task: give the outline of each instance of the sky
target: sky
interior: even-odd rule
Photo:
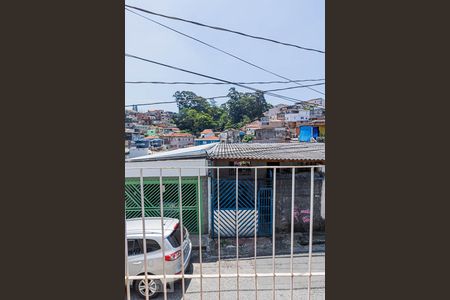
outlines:
[[[244,1],[232,0],[167,0],[137,1],[126,0],[126,4],[167,15],[174,16],[220,27],[325,51],[325,0],[248,0]],[[125,52],[129,54],[234,82],[239,81],[270,81],[283,79],[253,67],[127,11],[125,11]],[[292,80],[325,78],[325,54],[313,52],[245,37],[178,21],[139,12],[149,18],[222,49],[262,67]],[[189,90],[204,98],[226,95],[231,85],[181,85],[125,84],[125,104],[148,103],[174,100],[173,96],[176,91]],[[126,57],[125,62],[125,81],[185,81],[196,82],[213,81],[209,79]],[[299,88],[275,93],[301,100],[326,97],[306,88]],[[178,111],[176,103],[140,107],[139,111],[146,111],[151,108]],[[250,85],[260,90],[296,86],[292,84]],[[290,102],[266,94],[265,99],[273,105]],[[312,87],[325,93],[325,85]],[[216,99],[217,104],[223,104],[227,99]],[[238,91],[250,91],[243,88],[236,87]]]

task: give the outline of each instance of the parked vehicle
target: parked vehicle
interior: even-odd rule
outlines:
[[[162,234],[161,218],[145,218],[145,227],[147,258],[147,275],[163,275],[163,262],[166,275],[181,274],[182,270],[181,251],[183,251],[184,263],[185,271],[189,264],[192,250],[192,244],[189,238],[189,234],[187,230],[181,227],[178,219],[170,218],[163,218],[164,234],[164,240]],[[142,218],[126,220],[126,233],[128,249],[128,271],[130,276],[143,275],[145,274]],[[149,297],[154,297],[163,290],[162,280],[152,279],[148,279],[148,289]],[[130,281],[130,287],[134,289],[138,295],[144,298],[146,293],[145,280],[138,280]],[[167,278],[166,283],[172,283],[178,279]],[[183,244],[181,244],[181,233],[183,233]],[[164,258],[163,255],[163,245],[164,247]]]

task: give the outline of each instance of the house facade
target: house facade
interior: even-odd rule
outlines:
[[[310,118],[310,111],[308,110],[299,110],[295,113],[286,113],[285,116],[285,122],[291,122],[308,121]]]
[[[221,237],[232,237],[235,233],[234,217],[238,214],[239,236],[245,236],[255,229],[254,218],[249,216],[257,216],[256,227],[260,236],[271,236],[274,224],[276,232],[289,232],[293,221],[295,232],[303,232],[309,229],[308,219],[301,216],[309,210],[311,178],[311,166],[315,166],[314,177],[314,230],[323,230],[325,225],[323,209],[325,202],[323,190],[324,181],[325,149],[324,144],[285,144],[281,147],[275,144],[258,144],[242,143],[236,144],[216,143],[154,154],[130,160],[126,162],[126,180],[126,206],[127,216],[131,217],[140,213],[139,174],[137,167],[167,167],[160,173],[160,169],[144,169],[143,174],[147,199],[159,199],[159,175],[162,174],[164,210],[176,217],[179,210],[177,193],[180,175],[183,187],[183,221],[191,232],[196,232],[201,223],[202,233],[217,237],[219,217],[221,221]],[[158,216],[159,200],[153,204],[149,203],[147,209],[149,215]],[[295,187],[294,211],[296,219],[290,220],[292,197],[292,180],[294,176]],[[297,166],[292,177],[292,166]],[[229,167],[239,166],[239,169]]]
[[[230,129],[220,133],[220,140],[221,142],[230,143],[237,143],[241,142],[244,135],[249,133],[247,132],[249,131],[243,131],[234,129]]]
[[[313,119],[321,119],[325,118],[325,108],[321,107],[315,107],[311,109],[310,114],[310,118]]]
[[[317,106],[325,107],[325,99],[321,98],[319,98],[315,99],[307,100],[306,102],[314,105]]]
[[[280,104],[276,105],[272,108],[268,110],[265,114],[269,119],[274,120],[272,119],[277,119],[278,115],[279,112],[280,114],[281,109],[282,109],[288,106],[284,104]]]
[[[172,132],[174,133],[160,135],[160,137],[163,141],[163,143],[167,148],[168,149],[174,149],[185,148],[194,145],[194,137],[192,134],[186,133]]]
[[[220,142],[220,137],[217,137],[213,135],[214,136],[211,136],[203,138],[199,138],[194,140],[194,144],[195,146],[216,143]]]
[[[222,223],[225,229],[221,230],[221,235],[228,232],[233,237],[232,230],[236,224],[231,217],[236,209],[236,177],[239,178],[238,183],[239,191],[238,201],[239,213],[243,220],[249,215],[255,215],[255,183],[256,185],[256,213],[258,217],[258,236],[272,235],[273,221],[277,232],[289,232],[291,227],[290,217],[292,198],[292,168],[281,168],[284,166],[308,166],[321,165],[314,171],[314,230],[321,231],[325,226],[325,218],[322,207],[325,203],[325,196],[323,191],[325,168],[325,144],[285,144],[281,147],[275,144],[219,144],[208,150],[208,159],[211,166],[270,167],[257,169],[238,169],[238,175],[235,169],[227,169],[215,170],[211,172],[211,195],[210,206],[211,212],[210,227],[212,236],[216,235],[218,229],[215,225],[220,214]],[[308,230],[309,222],[302,216],[308,211],[310,201],[311,173],[310,168],[296,168],[294,176],[295,189],[294,212],[294,231],[303,232]],[[244,226],[241,232],[246,233],[245,225],[250,227],[256,225],[252,222],[241,222],[239,226]],[[220,190],[220,211],[217,205]],[[269,166],[281,167],[277,169],[273,169]],[[272,214],[275,209],[275,220]],[[274,181],[274,172],[276,172],[276,178]],[[253,231],[249,228],[248,233]]]
[[[290,139],[290,137],[289,130],[285,127],[279,127],[275,128],[266,128],[256,129],[255,132],[255,137],[253,141],[255,143],[284,143]]]
[[[203,138],[214,137],[215,135],[212,129],[207,129],[203,130],[200,134],[200,138]]]

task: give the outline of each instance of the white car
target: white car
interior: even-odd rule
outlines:
[[[182,274],[181,250],[183,252],[185,271],[190,262],[192,247],[188,231],[184,228],[182,229],[178,219],[168,218],[163,218],[164,228],[164,242],[162,238],[161,218],[158,217],[154,218],[145,218],[145,227],[147,258],[147,274],[152,275],[163,275],[163,259],[165,264],[165,275]],[[126,233],[128,249],[128,271],[130,276],[145,275],[144,262],[143,239],[143,233],[142,218],[126,219]],[[153,297],[163,290],[162,280],[152,279],[148,279],[149,297]],[[145,297],[146,291],[145,280],[138,280],[130,281],[130,285],[141,297]],[[166,283],[172,283],[178,279],[166,278]],[[181,232],[183,232],[183,245],[181,245]],[[162,250],[164,244],[164,259]]]

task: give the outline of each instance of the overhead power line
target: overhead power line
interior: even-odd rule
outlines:
[[[147,105],[164,104],[173,103],[177,103],[178,101],[174,100],[176,101],[155,102],[151,103],[139,104],[135,104],[125,105],[125,107],[128,107],[136,105],[140,106]],[[297,86],[293,87],[282,88],[278,89],[268,90],[260,91],[265,94],[265,93],[270,92],[284,90],[297,88],[301,88],[300,86]],[[212,99],[227,98],[230,96],[228,95],[220,95],[222,96],[208,97],[206,98],[198,96],[201,98],[208,100]],[[315,85],[321,85],[325,83],[320,83],[318,84],[312,84]],[[313,105],[315,104],[310,104]]]
[[[180,71],[192,74],[210,79],[242,87],[243,88],[251,90],[258,92],[262,92],[261,90],[241,84],[234,82],[207,75],[192,71],[173,66],[158,62],[140,57],[126,53],[125,56],[147,62],[155,64]],[[266,92],[265,94],[275,97],[290,101],[297,103],[298,102],[302,102],[302,100],[300,100],[289,97],[271,92]]]
[[[233,54],[207,43],[196,38],[179,31],[161,23],[135,12],[126,8],[126,10],[143,18],[172,31],[189,38],[198,42],[211,48],[227,55],[238,60],[254,67],[268,73],[278,77],[289,81],[300,86],[303,86],[300,83],[286,77],[264,68],[257,65],[247,60],[241,58]],[[315,89],[309,87],[307,88],[323,95],[325,95],[324,93]]]
[[[147,106],[151,105],[162,104],[177,103],[179,101],[163,101],[159,102],[145,103],[137,104],[133,104],[125,105],[125,107],[142,106]]]
[[[159,104],[163,104],[178,103],[178,101],[174,100],[176,101],[168,101],[156,102],[140,104],[135,104],[125,105],[125,107],[142,106],[154,105]],[[301,86],[297,86],[293,87],[282,88],[278,89],[268,90],[261,91],[264,95],[268,92],[278,91],[283,90],[299,88],[301,88]],[[207,97],[207,98],[199,96],[198,98],[202,98],[208,100],[224,98],[228,98],[230,96],[228,95],[220,95],[222,96]],[[287,100],[297,103],[300,101],[295,101],[287,99],[284,100]],[[308,105],[317,106],[316,104],[310,103]],[[320,83],[318,84],[312,84],[315,85],[321,85],[325,83]]]
[[[318,83],[306,85],[289,87],[275,89],[267,90],[260,90],[263,92],[269,92],[287,90],[301,88],[305,88],[313,86],[318,86],[326,84],[323,81],[322,83]],[[179,83],[173,83],[163,82],[163,84],[177,84]],[[199,84],[201,83],[186,83],[182,83],[179,84]],[[219,83],[222,84],[229,84],[227,83]],[[127,82],[125,83],[129,83],[131,82]],[[150,82],[146,82],[144,83],[148,83]],[[240,83],[238,84],[242,84],[244,83]],[[158,83],[160,83],[159,81]]]
[[[170,16],[154,12],[148,10],[133,6],[125,5],[125,7],[131,8],[150,14],[170,19],[190,23],[196,25],[213,29],[232,33],[251,38],[256,39],[268,41],[274,43],[283,45],[293,47],[300,49],[324,54],[325,51],[312,48],[305,47],[290,43],[283,42],[268,38],[257,36],[252,35],[245,33],[237,31],[216,26],[213,26],[194,21],[181,18],[177,17]]]
[[[297,86],[282,88],[274,89],[270,90],[266,90],[263,92],[270,92],[286,90],[301,88],[307,88],[313,86],[317,86],[326,84],[324,83],[315,83],[317,84],[313,84],[307,85]]]
[[[171,81],[173,82],[165,81],[125,81],[126,84],[153,84],[176,85],[226,85],[229,83],[219,82],[197,82],[175,81]],[[235,83],[244,84],[285,84],[292,83],[289,81],[252,81],[250,82],[237,82]],[[306,82],[323,81],[326,79],[304,79],[300,80],[293,80],[293,82]]]
[[[218,78],[211,76],[180,68],[162,63],[154,61],[140,57],[129,54],[126,53],[125,56],[152,63],[170,68],[184,72],[185,72],[210,79],[216,80],[222,82],[238,86],[255,91],[256,92],[264,92],[259,89],[257,89],[241,84]],[[270,91],[266,91],[265,94],[285,100],[290,101],[295,103],[304,102],[303,100],[300,100],[286,96],[274,93]]]

